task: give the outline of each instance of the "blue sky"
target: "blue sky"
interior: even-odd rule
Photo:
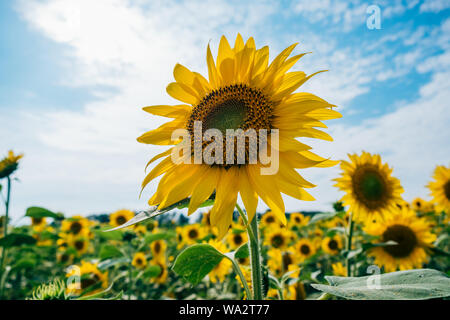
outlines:
[[[0,151],[4,153],[9,149],[25,153],[18,176],[21,180],[13,186],[12,215],[18,220],[28,206],[37,205],[72,215],[106,212],[122,208],[144,209],[155,184],[139,200],[138,195],[147,159],[162,149],[137,144],[135,137],[161,124],[163,120],[150,117],[140,109],[147,105],[173,103],[164,88],[172,79],[173,66],[178,62],[205,74],[205,48],[209,41],[215,51],[222,33],[233,40],[238,31],[245,37],[254,36],[257,46],[270,45],[271,57],[293,42],[300,42],[295,52],[310,52],[294,68],[309,73],[324,69],[330,70],[315,77],[301,89],[318,95],[338,106],[344,118],[327,122],[334,142],[308,142],[322,155],[342,160],[348,152],[366,151],[379,153],[394,169],[394,175],[401,179],[407,201],[417,196],[427,198],[426,185],[436,164],[448,165],[450,158],[449,140],[450,62],[450,1],[238,1],[48,1],[1,1],[0,9]],[[325,210],[341,195],[329,181],[340,173],[338,167],[327,169],[310,169],[303,172],[304,176],[318,186],[312,192],[318,201],[308,203],[286,198],[287,210]],[[368,29],[366,8],[375,4],[381,9],[381,29]]]

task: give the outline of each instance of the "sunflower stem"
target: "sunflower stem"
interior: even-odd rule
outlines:
[[[352,216],[352,212],[350,212],[349,217],[349,223],[347,235],[347,239],[346,248],[347,254],[346,261],[347,275],[348,277],[352,276],[351,264],[351,260],[352,259],[348,258],[349,251],[350,253],[352,246],[352,241],[354,226],[354,221]]]
[[[256,300],[263,300],[262,279],[262,275],[261,254],[259,237],[257,216],[256,213],[250,224],[254,237],[250,237],[249,247],[250,251],[252,277],[253,297]]]
[[[247,297],[249,297],[249,299],[252,299],[253,296],[251,291],[247,283],[247,281],[240,268],[237,262],[233,259],[228,259],[232,262],[232,266],[234,270],[240,279],[246,293]]]
[[[11,180],[9,176],[7,178],[7,194],[5,204],[5,217],[3,229],[3,234],[5,238],[6,238],[8,230],[9,208],[10,201],[11,187]],[[5,275],[6,271],[5,269],[4,271],[4,265],[6,257],[7,252],[7,248],[3,246],[2,253],[0,264],[0,279],[3,279]],[[3,296],[4,282],[3,280],[0,284],[0,298],[4,297]]]
[[[259,237],[257,216],[256,213],[249,225],[248,219],[241,208],[237,203],[236,207],[246,226],[247,231],[249,239],[249,247],[251,266],[252,279],[253,297],[254,300],[263,300],[262,279],[262,275],[261,254]]]

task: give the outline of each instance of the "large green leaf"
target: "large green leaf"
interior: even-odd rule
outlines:
[[[325,277],[330,285],[311,284],[315,289],[344,298],[354,300],[416,300],[438,298],[446,297],[450,296],[450,278],[440,271],[429,269],[417,269],[413,270],[401,271],[376,275],[360,277],[341,277],[329,276]]]
[[[221,260],[226,257],[212,246],[208,244],[197,244],[189,247],[182,251],[177,257],[173,267],[173,271],[191,283],[195,285],[199,283],[215,266],[219,264]]]
[[[41,218],[48,217],[56,219],[60,219],[64,217],[60,214],[58,214],[44,208],[38,207],[30,207],[28,208],[27,208],[25,216],[33,218]]]
[[[12,233],[8,235],[7,236],[0,239],[0,246],[8,248],[9,247],[18,246],[26,244],[34,244],[36,243],[36,239],[26,234],[14,233]]]

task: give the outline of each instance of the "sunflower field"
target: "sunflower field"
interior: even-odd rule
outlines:
[[[152,170],[143,178],[142,189],[153,183],[157,189],[148,200],[148,210],[136,212],[127,209],[96,216],[79,215],[69,216],[40,207],[29,207],[24,214],[27,222],[12,225],[9,220],[10,195],[22,156],[11,151],[0,163],[0,175],[5,212],[1,219],[0,299],[69,300],[114,299],[137,300],[233,300],[424,299],[450,297],[450,168],[438,164],[428,186],[432,200],[414,199],[411,204],[403,199],[403,187],[393,170],[379,155],[363,151],[358,154],[349,154],[347,159],[326,159],[312,152],[312,148],[298,140],[305,137],[333,141],[322,121],[341,118],[336,106],[313,94],[296,91],[319,71],[308,76],[302,71],[289,71],[305,53],[292,56],[296,43],[285,49],[269,62],[269,47],[256,48],[254,38],[244,39],[238,34],[232,47],[225,37],[221,38],[216,59],[208,44],[206,52],[207,78],[177,63],[173,70],[175,81],[167,85],[167,93],[181,104],[145,106],[145,112],[172,120],[141,135],[136,141],[146,144],[171,147],[150,159],[147,165]],[[301,170],[307,168],[326,168],[340,165],[340,175],[330,182],[345,195],[326,212],[286,212],[282,194],[304,201],[316,200],[305,190],[316,186],[302,177]],[[270,209],[265,212],[256,212],[260,199]],[[201,218],[193,219],[191,213],[202,211]],[[240,131],[229,140],[229,130]]]

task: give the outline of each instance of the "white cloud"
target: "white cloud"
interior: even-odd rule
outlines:
[[[420,8],[420,12],[430,12],[437,13],[443,10],[450,8],[450,0],[426,0],[421,4]]]

